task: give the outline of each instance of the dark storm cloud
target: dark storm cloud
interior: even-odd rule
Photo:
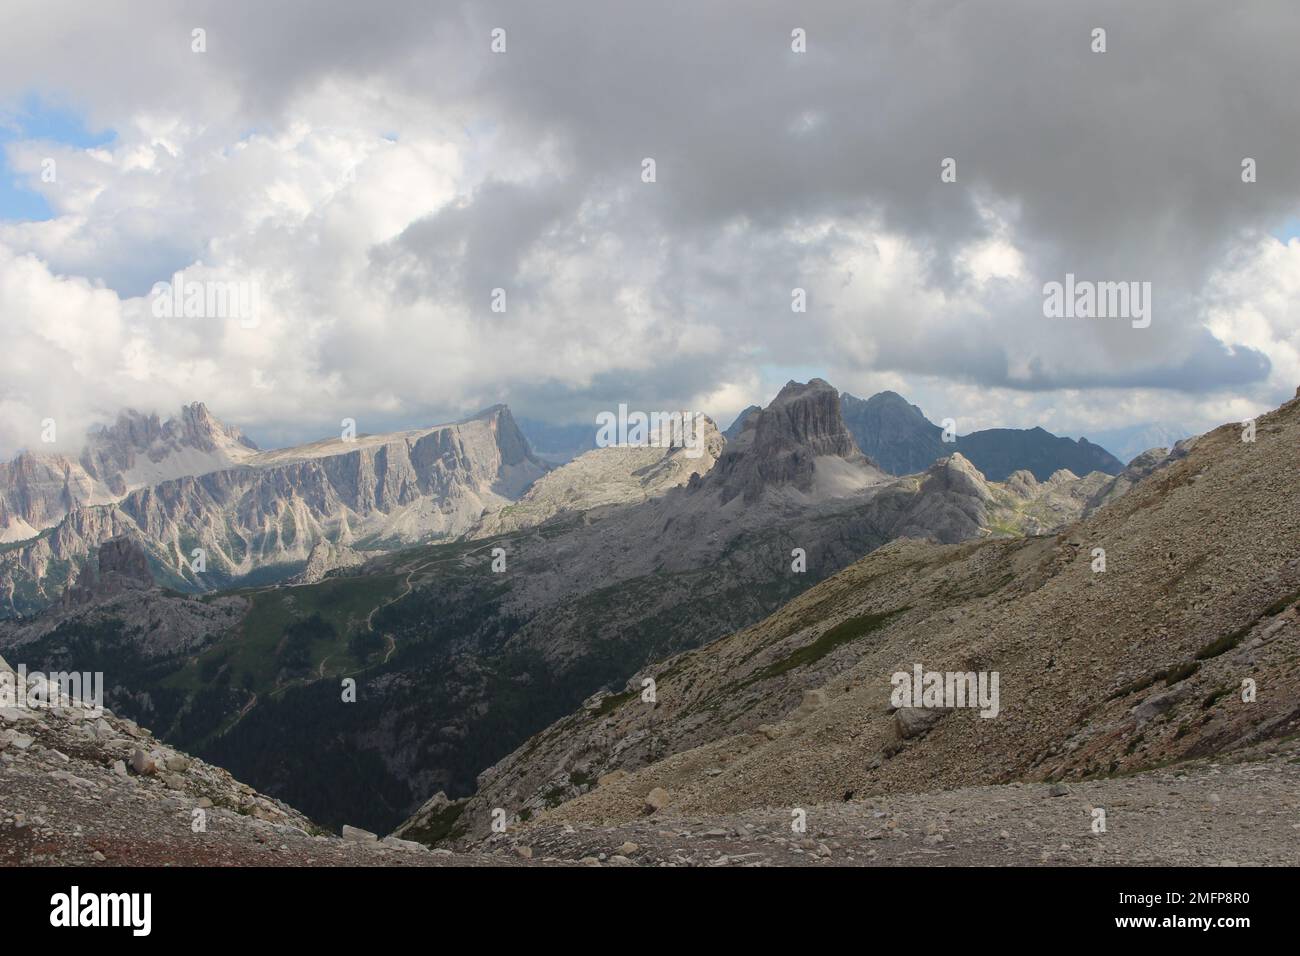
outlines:
[[[662,392],[687,396],[765,356],[800,362],[856,361],[841,354],[846,322],[878,346],[859,363],[879,371],[915,371],[1025,390],[1116,385],[1202,391],[1246,385],[1269,374],[1268,357],[1219,342],[1205,331],[1200,305],[1207,277],[1235,240],[1270,231],[1300,208],[1294,40],[1300,33],[1300,4],[1192,1],[1053,4],[1029,0],[869,3],[597,3],[556,0],[547,3],[195,4],[77,11],[77,31],[34,9],[15,25],[41,42],[5,43],[0,77],[57,89],[101,114],[153,106],[193,111],[230,97],[250,125],[276,123],[294,94],[327,79],[360,83],[377,78],[460,123],[488,124],[505,144],[554,150],[556,168],[525,184],[490,181],[465,201],[411,225],[400,238],[371,252],[374,269],[392,273],[409,298],[453,293],[469,301],[514,275],[530,249],[577,249],[581,210],[639,254],[657,259],[650,298],[659,306],[712,324],[729,346],[697,361],[666,354],[646,380],[674,379]],[[890,314],[860,312],[822,297],[820,313],[795,323],[784,306],[804,271],[825,265],[836,241],[795,242],[790,232],[826,219],[870,221],[923,249],[927,282],[957,297],[965,291],[955,254],[987,233],[989,205],[1007,217],[1024,260],[1026,286],[970,316],[957,304],[951,328],[909,327],[905,300]],[[1033,290],[1068,273],[1094,280],[1150,281],[1158,291],[1159,318],[1140,334],[1119,323],[1070,328],[1024,324],[1037,307]],[[200,65],[167,40],[201,24],[208,28],[210,53]],[[655,158],[659,180],[651,190],[638,179],[642,157]],[[1259,183],[1242,184],[1239,164],[1246,155],[1258,161]],[[940,159],[957,158],[958,184],[939,183]],[[507,29],[508,53],[488,53],[489,30]],[[807,30],[808,53],[791,53],[790,31]],[[1107,53],[1089,50],[1093,27],[1107,30]],[[617,397],[598,385],[579,402]],[[568,408],[568,384],[546,399]],[[540,287],[524,291],[543,304],[549,293]]]

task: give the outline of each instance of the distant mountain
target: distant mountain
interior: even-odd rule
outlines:
[[[520,429],[528,441],[536,456],[550,464],[563,464],[596,447],[596,436],[597,428],[594,422],[556,425],[520,416],[517,420]]]
[[[919,473],[927,468],[937,459],[953,453],[955,446],[941,441],[942,429],[926,419],[919,407],[911,404],[895,392],[885,391],[864,400],[847,393],[842,394],[841,403],[844,421],[860,449],[888,473],[898,475]]]
[[[0,614],[27,614],[53,601],[106,539],[127,536],[140,541],[160,582],[185,591],[207,591],[242,581],[273,581],[304,571],[318,543],[380,551],[459,536],[490,512],[518,499],[548,467],[534,456],[506,407],[501,404],[460,422],[389,434],[334,438],[298,447],[260,452],[196,403],[169,423],[130,414],[110,430],[94,434],[79,461],[23,455],[0,473],[6,511],[32,533],[0,548]],[[347,558],[316,551],[317,569]],[[195,565],[194,550],[203,550],[201,567]]]
[[[220,423],[201,402],[184,406],[176,417],[166,421],[128,409],[120,413],[115,423],[91,432],[79,457],[26,451],[9,462],[0,463],[0,543],[24,540],[58,524],[75,506],[105,504],[121,499],[129,492],[173,478],[219,470],[247,461],[257,453],[257,446],[237,429]]]
[[[960,451],[988,480],[1003,481],[1019,470],[1030,471],[1038,481],[1046,481],[1061,469],[1080,477],[1096,470],[1113,476],[1121,472],[1125,465],[1103,448],[1082,438],[1078,442],[1051,434],[1042,428],[1022,429],[999,428],[972,432],[946,444],[942,439],[942,429],[927,419],[919,408],[892,391],[884,391],[865,401],[845,392],[841,399],[845,422],[861,450],[891,474],[910,474],[924,470],[936,459]]]
[[[230,483],[249,506],[212,512],[243,534],[265,527],[254,554],[302,554],[300,586],[256,586],[242,576],[239,588],[195,599],[164,588],[113,590],[89,604],[76,597],[23,621],[0,622],[0,651],[41,667],[71,660],[113,674],[108,706],[326,822],[393,827],[439,790],[463,798],[482,785],[481,773],[539,730],[648,664],[760,620],[791,598],[885,543],[904,535],[949,543],[1043,532],[1073,520],[1099,491],[1098,476],[1038,483],[1025,471],[1004,484],[988,482],[959,454],[948,455],[917,476],[889,477],[861,453],[844,424],[837,390],[818,380],[790,384],[728,444],[707,428],[705,454],[693,459],[680,448],[599,448],[555,470],[457,535],[453,530],[490,503],[480,483],[504,469],[524,467],[522,440],[509,440],[509,415],[503,408],[471,421],[405,436],[383,436],[346,451],[333,442],[260,456],[249,467],[147,489],[148,508],[76,509],[68,519],[106,513],[121,520],[124,534],[157,527],[170,536],[165,503],[206,520],[205,495]],[[385,529],[430,530],[412,519],[443,514],[448,537],[379,555],[359,555]],[[530,762],[521,797],[543,783],[536,805],[561,798],[584,780],[580,769],[548,782],[549,769]],[[346,515],[359,540],[345,547],[320,547],[316,506]],[[389,501],[435,475],[453,484],[446,495],[425,494],[405,509]],[[338,679],[355,674],[364,691],[355,706],[339,707]],[[361,507],[347,474],[372,491]],[[109,550],[109,566],[129,564]],[[425,455],[429,442],[447,454]]]
[[[723,433],[723,437],[729,442],[733,441],[740,433],[749,417],[761,411],[761,407],[756,405],[751,405],[739,413],[728,428]]]
[[[1148,450],[1156,448],[1172,448],[1180,441],[1194,434],[1194,430],[1178,424],[1146,423],[1126,427],[1099,431],[1093,434],[1093,439],[1127,464]]]
[[[1058,471],[1068,471],[1081,477],[1095,471],[1113,475],[1122,471],[1125,465],[1100,446],[1089,442],[1085,437],[1076,442],[1068,438],[1056,436],[1038,426],[1030,429],[1001,428],[984,430],[958,437],[956,447],[993,480],[1001,480],[1017,470],[1027,470],[1040,480],[1045,480]]]

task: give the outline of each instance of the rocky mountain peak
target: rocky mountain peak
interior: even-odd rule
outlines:
[[[101,580],[109,580],[117,582],[124,586],[151,587],[154,583],[144,548],[137,540],[124,536],[108,539],[100,545],[98,557],[98,567]]]
[[[894,474],[908,474],[922,472],[934,462],[952,451],[952,445],[942,443],[940,427],[927,420],[920,409],[895,392],[885,391],[864,400],[845,392],[841,397],[842,414],[860,449],[877,461],[884,470]]]
[[[990,502],[994,496],[984,475],[962,454],[955,452],[947,457],[935,461],[925,473],[923,484],[923,489],[966,495]]]
[[[536,459],[528,442],[513,416],[508,406],[504,404],[496,404],[474,416],[469,420],[483,420],[489,422],[494,430],[503,465],[516,465],[528,462],[543,466],[540,460]]]
[[[126,463],[128,468],[137,454],[146,454],[155,459],[179,448],[191,448],[206,452],[216,452],[236,444],[254,452],[258,447],[238,429],[224,424],[212,414],[203,402],[194,402],[182,407],[175,417],[162,421],[156,413],[146,414],[130,408],[122,410],[113,424],[95,429],[90,434],[82,465],[91,465],[107,461]]]
[[[257,450],[258,446],[237,428],[226,425],[212,415],[204,403],[194,402],[183,407],[177,420],[179,437],[183,443],[206,451],[212,451],[233,442],[251,450]],[[170,427],[174,422],[167,422]]]
[[[862,455],[843,421],[837,391],[822,379],[814,378],[806,384],[789,381],[772,402],[755,420],[754,448],[761,454],[769,456],[799,448],[815,455],[832,455],[848,458]]]
[[[721,490],[724,503],[742,494],[747,502],[755,501],[768,486],[792,486],[803,492],[812,491],[815,463],[818,458],[837,458],[864,469],[874,465],[858,448],[844,423],[838,391],[821,379],[815,378],[806,383],[788,382],[766,408],[749,416],[736,440],[726,447],[720,460],[701,487]]]

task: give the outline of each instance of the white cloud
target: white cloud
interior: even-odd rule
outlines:
[[[933,26],[951,64],[914,64],[887,43],[901,24],[884,16],[869,52],[847,57],[854,12],[817,3],[813,46],[796,68],[779,42],[761,56],[768,16],[729,30],[728,10],[697,10],[689,24],[638,11],[513,10],[510,54],[486,54],[486,11],[399,4],[364,15],[342,5],[292,11],[276,30],[237,5],[153,6],[122,16],[80,8],[66,24],[39,5],[15,5],[0,51],[0,103],[20,101],[38,76],[41,93],[84,112],[92,129],[112,127],[116,141],[89,149],[26,140],[7,145],[8,162],[56,211],[49,222],[0,222],[0,455],[33,443],[44,416],[81,426],[127,405],[165,412],[199,398],[229,421],[296,438],[326,433],[341,416],[406,425],[522,396],[535,417],[593,402],[605,408],[618,389],[656,390],[625,400],[699,406],[722,417],[772,397],[763,367],[816,368],[855,393],[888,387],[963,427],[1038,424],[1069,433],[1157,419],[1202,423],[1274,404],[1300,377],[1296,300],[1300,243],[1233,245],[1228,227],[1277,215],[1286,192],[1254,211],[1240,198],[1194,189],[1209,159],[1187,159],[1188,174],[1149,180],[1144,154],[1119,159],[1059,130],[1148,122],[1158,157],[1185,155],[1183,109],[1198,108],[1196,90],[1143,89],[1142,99],[1116,100],[1125,60],[1103,88],[1052,107],[1024,94],[1062,61],[1059,21],[1035,14],[1017,35],[1018,3],[1004,3],[976,23],[957,15]],[[1052,323],[1041,316],[1041,283],[1075,264],[1159,280],[1162,312],[1145,336],[1115,325]],[[153,318],[145,293],[180,268],[190,276],[257,282],[263,306],[258,324]],[[209,54],[188,52],[190,20],[209,24]],[[960,184],[939,184],[938,157],[960,156]],[[640,183],[640,158],[659,155],[660,182]],[[790,312],[790,289],[809,290],[809,312]],[[1171,181],[1205,201],[1201,223]],[[505,287],[509,311],[490,312],[489,294]],[[59,164],[55,183],[38,178],[44,157]],[[1145,19],[1132,25],[1129,44],[1149,41]],[[973,94],[968,79],[976,66],[989,81]],[[1286,180],[1276,152],[1269,176]],[[1167,128],[1149,96],[1172,114]]]

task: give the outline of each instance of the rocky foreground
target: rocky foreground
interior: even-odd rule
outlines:
[[[615,826],[545,822],[517,825],[462,854],[345,827],[343,837],[321,831],[289,806],[258,793],[222,770],[169,749],[132,722],[107,713],[98,718],[74,706],[50,709],[0,708],[0,866],[63,865],[100,866],[382,866],[587,865],[592,866],[947,865],[1298,865],[1300,855],[1300,743],[1272,742],[1219,761],[1201,761],[1136,775],[1070,784],[1014,784],[850,800],[828,805],[773,808],[691,819],[648,803],[641,819]],[[1096,833],[1097,807],[1105,810],[1106,830]],[[799,833],[792,826],[798,814],[807,824]]]

